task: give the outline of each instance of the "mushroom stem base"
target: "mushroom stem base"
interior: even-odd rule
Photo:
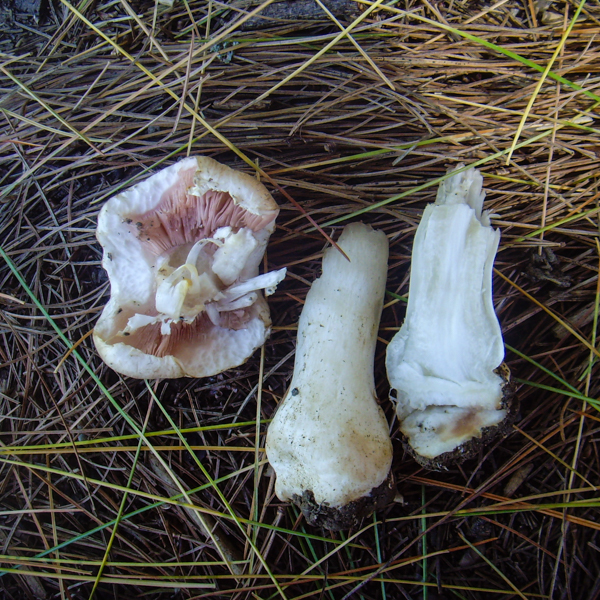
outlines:
[[[362,519],[368,517],[376,510],[382,509],[392,501],[396,493],[396,487],[391,470],[384,482],[377,487],[372,489],[369,494],[340,507],[332,507],[325,503],[320,504],[316,502],[312,491],[306,489],[301,496],[294,493],[292,500],[301,509],[304,516],[309,524],[334,531],[345,530],[358,527]]]
[[[459,445],[453,450],[439,455],[432,458],[421,455],[411,446],[407,437],[403,435],[402,443],[406,452],[416,460],[423,467],[432,470],[440,471],[447,470],[449,465],[460,463],[478,455],[481,449],[493,441],[507,436],[513,431],[512,425],[517,418],[519,411],[519,400],[515,393],[515,386],[510,381],[510,372],[507,365],[503,363],[494,371],[504,379],[504,384],[502,388],[502,398],[500,408],[506,411],[506,416],[501,422],[494,426],[482,428],[479,436],[472,438],[468,441]]]

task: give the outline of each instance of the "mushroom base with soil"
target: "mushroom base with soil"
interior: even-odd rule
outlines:
[[[514,384],[510,382],[510,374],[504,362],[497,370],[505,382],[502,388],[502,399],[499,407],[504,416],[500,421],[488,426],[483,425],[476,411],[469,413],[463,423],[458,419],[459,428],[467,426],[470,430],[468,434],[462,436],[465,441],[460,442],[450,451],[443,452],[432,457],[419,454],[410,441],[415,439],[415,435],[406,424],[402,424],[400,433],[404,449],[417,462],[422,466],[430,470],[440,471],[447,470],[449,465],[456,464],[475,457],[490,443],[508,435],[513,431],[512,426],[519,414],[519,402],[514,390]],[[445,421],[444,426],[451,425],[452,421]],[[440,433],[434,431],[434,435]],[[407,431],[408,435],[403,432]]]
[[[312,491],[305,491],[301,496],[295,495],[291,498],[295,504],[300,507],[305,518],[309,524],[335,531],[357,528],[362,520],[376,511],[383,508],[392,502],[396,494],[396,489],[392,473],[390,473],[384,482],[364,496],[338,508],[331,507],[326,504],[320,504],[316,502]]]
[[[275,490],[280,500],[297,502],[309,521],[333,529],[351,527],[363,516],[387,502],[392,451],[387,421],[376,399],[373,373],[375,348],[387,273],[388,243],[385,234],[362,224],[352,224],[345,228],[337,244],[350,260],[333,247],[324,254],[322,276],[314,282],[308,293],[299,322],[295,366],[290,386],[267,431],[266,450],[268,458],[277,475]]]

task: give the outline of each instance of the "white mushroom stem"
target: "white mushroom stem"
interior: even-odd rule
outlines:
[[[276,473],[276,493],[281,500],[296,499],[307,491],[313,492],[316,503],[338,508],[367,495],[386,480],[391,466],[392,450],[386,419],[376,401],[373,370],[374,354],[387,274],[388,243],[385,234],[362,224],[353,224],[346,227],[338,243],[350,262],[336,249],[327,249],[323,261],[323,275],[311,285],[299,322],[295,366],[290,388],[268,429],[266,448],[268,458]]]
[[[409,297],[406,318],[401,329],[388,346],[386,364],[390,383],[397,395],[397,414],[402,421],[401,428],[415,452],[429,459],[454,450],[461,444],[481,435],[482,428],[496,425],[504,419],[506,411],[501,409],[503,379],[493,371],[503,362],[504,350],[501,332],[492,301],[492,268],[500,237],[499,231],[491,228],[488,213],[483,211],[482,176],[474,168],[451,176],[440,185],[435,204],[426,207],[415,237],[412,255]]]

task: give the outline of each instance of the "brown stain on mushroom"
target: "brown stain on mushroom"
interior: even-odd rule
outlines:
[[[482,422],[479,410],[473,409],[462,415],[460,419],[452,420],[438,429],[437,434],[442,441],[446,441],[452,439],[462,439],[468,437],[478,437],[480,434]]]

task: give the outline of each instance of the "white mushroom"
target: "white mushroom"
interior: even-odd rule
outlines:
[[[116,371],[134,377],[147,378],[200,377],[212,375],[241,364],[264,342],[270,331],[269,311],[261,289],[273,290],[285,275],[285,269],[258,276],[258,269],[269,237],[274,228],[278,207],[264,186],[251,176],[233,170],[207,157],[185,159],[160,171],[145,181],[111,198],[100,211],[96,236],[104,249],[103,262],[111,283],[111,297],[94,329],[94,339],[101,357]]]
[[[325,252],[322,276],[314,282],[308,294],[299,320],[295,365],[290,387],[267,432],[266,452],[277,476],[275,490],[280,500],[291,500],[300,505],[308,521],[333,529],[349,527],[381,505],[387,503],[394,494],[388,478],[392,457],[392,448],[386,419],[376,400],[373,370],[378,327],[382,309],[387,270],[388,244],[385,234],[362,224],[353,224],[346,227],[338,243],[350,260],[346,259],[338,250],[331,248]]]
[[[386,364],[391,387],[396,392],[397,414],[401,421],[400,429],[423,464],[460,448],[460,454],[465,455],[468,449],[463,444],[479,438],[485,431],[503,422],[508,415],[505,404],[506,379],[498,373],[504,354],[503,339],[492,301],[492,268],[501,233],[491,227],[488,213],[481,210],[485,194],[482,190],[482,177],[478,171],[470,169],[451,176],[440,185],[435,204],[426,207],[415,237],[412,256],[409,297],[405,322],[388,346]]]

